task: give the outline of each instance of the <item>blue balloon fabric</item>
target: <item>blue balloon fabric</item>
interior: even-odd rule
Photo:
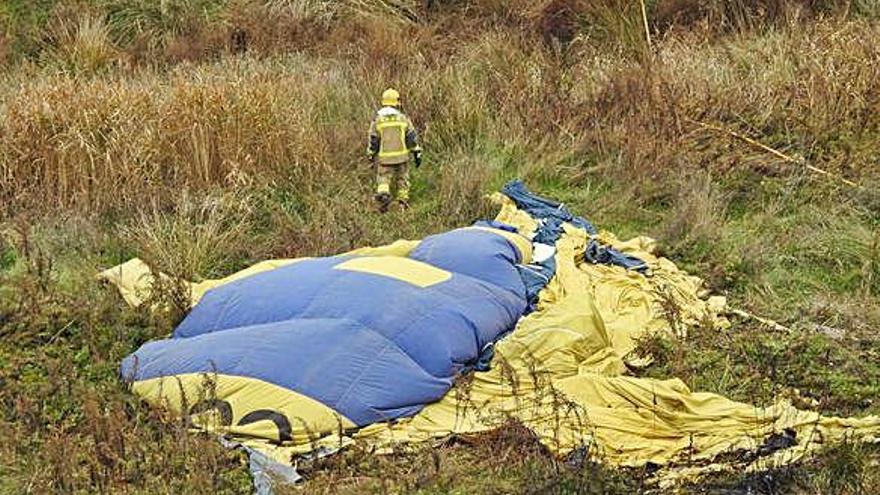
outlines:
[[[526,289],[517,267],[522,254],[502,235],[482,229],[459,229],[425,238],[409,256],[412,263],[428,265],[432,273],[446,276],[426,284],[400,278],[392,272],[381,274],[382,268],[401,263],[401,258],[381,257],[369,261],[379,270],[345,269],[349,262],[366,257],[342,256],[306,260],[220,286],[206,293],[169,339],[148,343],[123,361],[121,375],[132,381],[191,373],[213,373],[254,378],[284,387],[323,403],[360,426],[415,415],[424,405],[442,398],[458,374],[476,364],[482,352],[500,336],[512,330],[527,306]]]

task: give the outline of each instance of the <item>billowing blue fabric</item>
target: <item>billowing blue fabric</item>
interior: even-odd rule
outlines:
[[[412,415],[447,392],[457,374],[473,365],[484,349],[514,326],[526,307],[526,290],[518,271],[519,251],[502,236],[478,229],[460,229],[426,238],[409,257],[453,273],[449,279],[424,288],[389,276],[334,268],[352,257],[342,256],[307,260],[233,282],[209,291],[176,329],[171,339],[148,343],[123,361],[121,374],[132,381],[187,373],[206,372],[255,378],[298,392],[329,406],[360,426]]]
[[[555,237],[543,240],[535,239],[535,241],[553,245],[561,233],[560,228],[562,223],[567,222],[585,230],[589,234],[593,235],[597,234],[597,230],[590,222],[583,218],[572,214],[562,203],[533,194],[522,181],[517,179],[510,182],[503,187],[502,192],[515,202],[518,208],[524,210],[533,217],[551,225],[550,229],[544,234],[551,234],[555,231]]]
[[[514,294],[524,294],[523,282],[515,266],[522,261],[521,255],[516,247],[503,236],[483,230],[469,229],[459,229],[447,233],[426,237],[411,253],[409,257],[442,269],[470,276],[505,289]]]
[[[589,235],[596,235],[597,231],[594,225],[584,218],[574,215],[562,204],[556,201],[538,196],[531,192],[519,179],[508,182],[501,191],[516,203],[517,207],[527,212],[535,219],[539,221],[539,226],[533,242],[554,245],[563,232],[562,225],[567,222],[586,231]],[[644,273],[648,270],[647,264],[639,258],[625,254],[609,246],[602,245],[595,239],[590,239],[584,254],[587,261],[592,263],[609,264]],[[555,274],[555,265],[550,275]]]

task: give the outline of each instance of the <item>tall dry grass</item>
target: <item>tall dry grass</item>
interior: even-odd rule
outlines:
[[[43,63],[71,73],[93,73],[106,69],[117,60],[118,51],[112,42],[110,30],[102,17],[87,12],[76,15],[56,17],[50,25],[41,59]]]
[[[181,62],[213,60],[221,54],[248,52],[262,56],[298,50],[335,51],[340,37],[356,38],[372,24],[411,30],[426,26],[463,36],[479,37],[486,27],[512,29],[532,33],[545,44],[562,46],[580,39],[588,39],[631,52],[643,52],[647,49],[640,3],[620,0],[576,1],[551,0],[523,1],[399,0],[392,2],[384,0],[164,0],[160,2],[145,0],[43,0],[39,2],[10,1],[0,7],[0,21],[13,48],[8,55],[15,60],[40,58],[43,52],[66,50],[64,40],[50,34],[59,17],[75,26],[82,12],[102,23],[108,36],[106,46],[115,49],[118,59],[129,65],[160,66]],[[763,0],[750,2],[739,0],[646,0],[645,5],[652,36],[659,38],[680,30],[696,30],[715,35],[761,29],[794,21],[820,17],[851,18],[877,18],[880,8],[873,0]]]
[[[103,210],[173,197],[181,190],[204,191],[213,187],[238,188],[281,181],[308,195],[335,181],[363,181],[362,152],[365,127],[382,89],[390,84],[404,90],[405,108],[422,129],[429,163],[436,167],[459,157],[513,157],[507,171],[576,180],[587,162],[600,162],[605,177],[640,181],[704,167],[709,161],[718,170],[746,167],[768,175],[803,173],[806,169],[711,129],[715,127],[740,133],[784,153],[855,181],[875,179],[880,93],[880,28],[871,22],[823,22],[778,27],[763,34],[716,43],[697,34],[685,34],[660,41],[649,61],[584,41],[572,43],[565,54],[537,42],[532,35],[514,30],[493,30],[452,50],[430,51],[448,39],[428,26],[396,26],[360,33],[360,41],[330,57],[306,54],[264,59],[232,56],[217,63],[91,76],[37,73],[32,77],[9,78],[0,89],[4,102],[0,124],[0,198],[6,212],[35,205]],[[408,46],[391,42],[405,35],[414,41]]]
[[[246,245],[250,237],[254,211],[253,199],[246,197],[238,197],[234,194],[215,197],[195,198],[183,193],[172,210],[163,209],[155,204],[149,206],[127,225],[123,226],[119,234],[131,244],[138,247],[140,257],[156,270],[184,280],[196,280],[200,277],[221,277],[230,270],[230,260],[236,260],[242,255],[241,247]]]
[[[110,76],[86,80],[64,75],[41,77],[21,83],[4,107],[2,147],[2,193],[7,205],[14,205],[16,198],[29,198],[42,204],[58,207],[75,205],[99,210],[112,205],[132,205],[147,202],[148,198],[167,197],[186,189],[202,190],[215,185],[234,187],[252,182],[276,179],[282,176],[309,186],[308,178],[327,173],[326,145],[321,131],[325,125],[317,115],[320,79],[309,77],[321,69],[293,59],[292,64],[302,66],[302,71],[285,72],[272,65],[255,67],[236,63],[163,75],[153,74],[132,77]]]

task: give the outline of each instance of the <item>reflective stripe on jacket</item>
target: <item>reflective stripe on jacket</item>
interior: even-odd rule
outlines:
[[[410,119],[404,114],[395,108],[391,107],[384,107],[378,111],[375,119],[371,124],[369,136],[368,151],[369,156],[377,156],[379,164],[391,165],[408,162],[410,152],[416,152],[420,150],[417,133]]]

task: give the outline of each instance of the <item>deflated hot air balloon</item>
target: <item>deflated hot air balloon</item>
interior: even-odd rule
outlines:
[[[562,456],[577,450],[615,466],[669,465],[656,473],[664,484],[723,469],[760,470],[793,462],[831,443],[848,439],[880,442],[880,417],[836,418],[794,408],[784,399],[764,409],[709,393],[692,392],[681,380],[638,378],[629,372],[651,358],[633,354],[640,336],[662,332],[678,338],[697,323],[727,332],[724,298],[708,296],[699,278],[680,271],[671,261],[653,255],[653,241],[641,236],[624,242],[572,213],[560,203],[532,194],[517,180],[494,197],[502,207],[495,219],[414,241],[402,241],[325,258],[265,261],[224,279],[189,285],[193,309],[168,339],[146,343],[123,361],[120,372],[136,394],[154,405],[187,417],[195,426],[215,432],[249,449],[255,474],[267,467],[283,473],[295,455],[342,448],[354,442],[366,443],[380,452],[396,445],[422,442],[447,435],[485,431],[513,418],[532,430],[554,452]],[[119,288],[129,305],[145,303],[156,279],[144,262],[133,260],[100,274]],[[449,391],[464,374],[470,374],[464,399]]]
[[[261,421],[275,422],[278,441],[291,441],[294,430],[318,432],[341,423],[347,428],[414,415],[426,404],[439,400],[451,386],[455,377],[475,364],[483,351],[514,326],[527,307],[526,289],[516,265],[529,262],[531,244],[508,225],[486,223],[428,237],[406,256],[348,255],[302,260],[209,290],[167,340],[148,343],[124,360],[121,372],[143,396],[160,396],[169,385],[163,377],[173,377],[185,386],[201,386],[207,373],[217,383],[216,395],[191,405],[192,412],[219,407],[224,424],[239,433],[260,435],[268,425],[256,425]]]

